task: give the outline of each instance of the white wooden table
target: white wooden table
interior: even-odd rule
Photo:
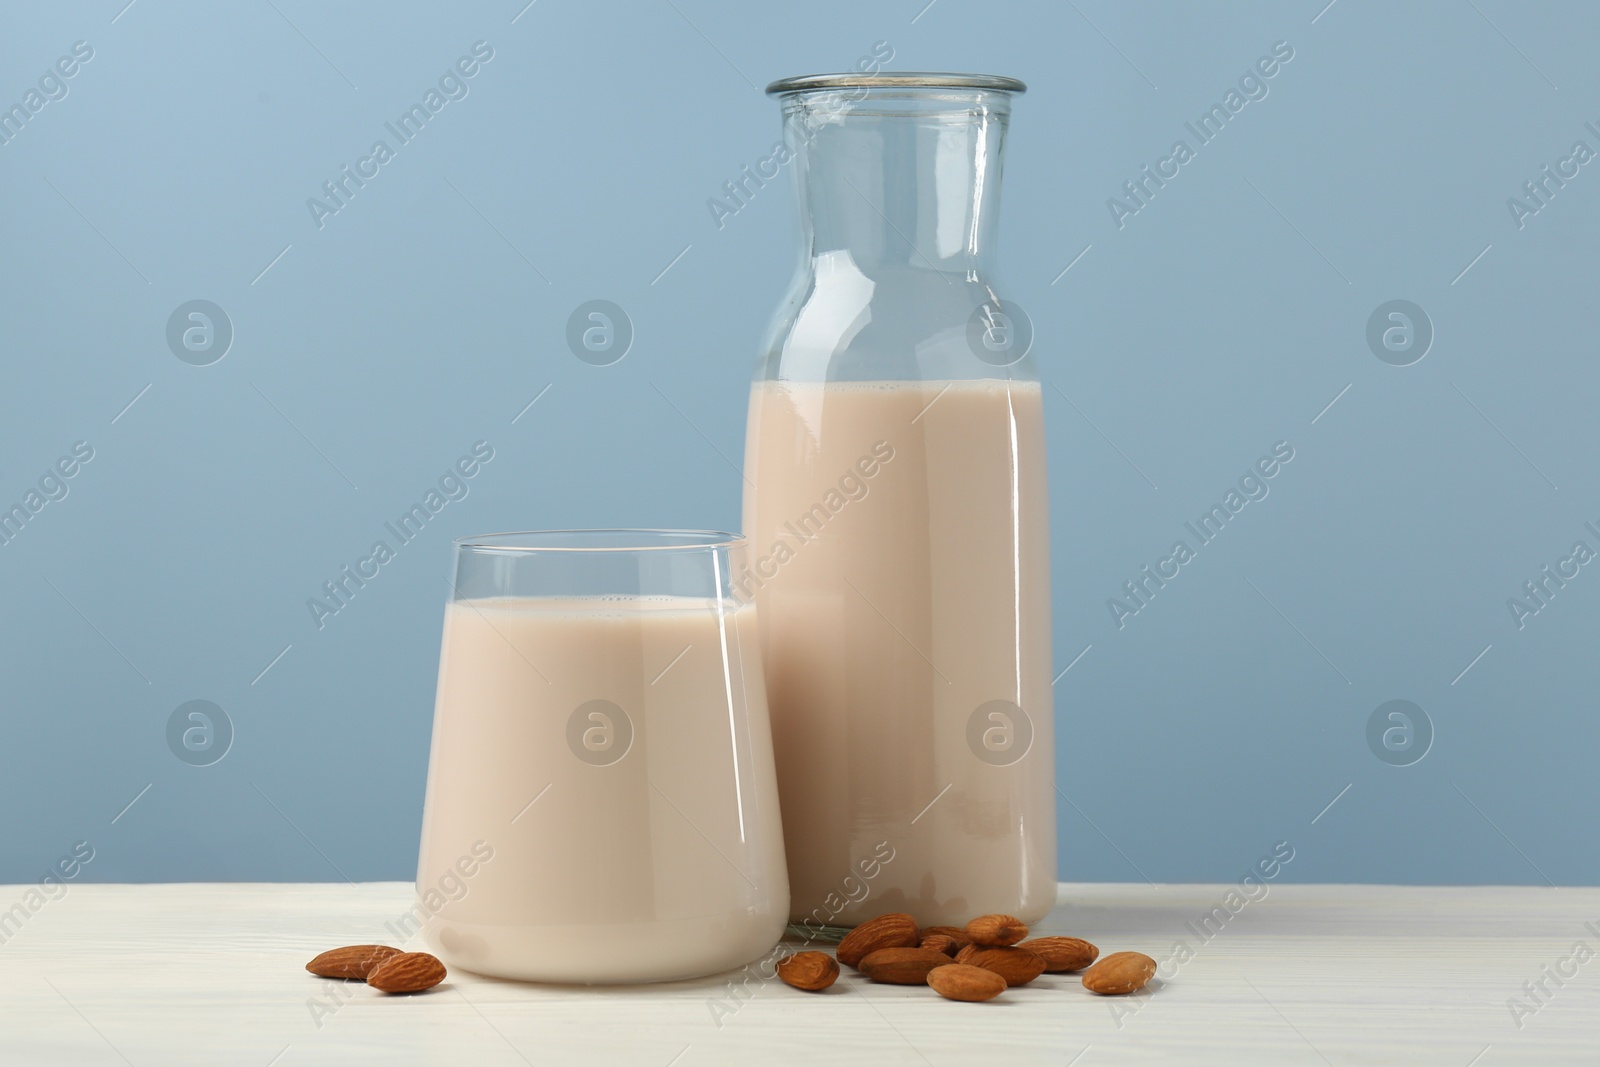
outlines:
[[[1195,951],[1170,979],[1133,998],[1092,997],[1073,976],[1046,976],[987,1005],[947,1002],[926,989],[841,981],[826,995],[806,995],[773,981],[754,982],[743,1001],[728,997],[727,977],[652,986],[594,989],[516,984],[456,972],[431,994],[387,998],[358,983],[325,983],[302,970],[311,955],[338,944],[397,941],[385,927],[409,907],[409,884],[71,885],[65,897],[46,903],[0,946],[0,1064],[189,1064],[295,1067],[306,1064],[636,1064],[679,1067],[718,1063],[971,1064],[1002,1062],[1088,1067],[1117,1064],[1436,1064],[1448,1067],[1600,1063],[1600,957],[1579,963],[1571,954],[1579,941],[1600,954],[1600,889],[1274,886],[1204,942],[1189,926],[1223,902],[1229,886],[1062,885],[1059,906],[1037,931],[1085,936],[1106,951],[1136,948],[1164,961],[1180,939]],[[28,887],[0,887],[0,911],[23,899]],[[1523,983],[1542,981],[1550,996],[1530,1000]],[[1513,1018],[1510,997],[1533,1009]]]

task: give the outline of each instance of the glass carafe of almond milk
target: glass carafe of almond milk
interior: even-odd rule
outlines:
[[[794,77],[768,87],[782,102],[788,159],[799,180],[802,228],[801,264],[757,368],[749,412],[744,520],[752,549],[735,585],[758,601],[794,921],[809,926],[849,926],[886,911],[907,910],[923,924],[959,924],[986,912],[1039,920],[1054,905],[1056,869],[1047,490],[1040,385],[1030,356],[1031,328],[992,274],[1003,146],[1011,101],[1025,86],[1010,78],[942,73]]]

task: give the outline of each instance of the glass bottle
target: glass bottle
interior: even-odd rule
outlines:
[[[783,107],[786,146],[800,192],[803,254],[756,370],[747,430],[744,520],[751,556],[734,583],[758,602],[795,924],[845,927],[886,911],[907,910],[923,924],[958,924],[992,911],[1037,921],[1054,905],[1056,880],[1048,517],[1041,388],[1031,360],[1031,326],[1001,292],[992,272],[1003,142],[1016,80],[990,76],[906,73],[807,76],[770,85]]]

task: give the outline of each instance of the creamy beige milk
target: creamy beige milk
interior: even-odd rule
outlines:
[[[418,880],[426,937],[446,963],[482,973],[519,979],[592,983],[658,980],[713,973],[746,963],[769,950],[782,934],[788,902],[767,710],[762,695],[754,608],[687,597],[595,598],[494,598],[453,602],[447,606]]]
[[[747,442],[745,530],[751,541],[748,569],[735,584],[754,593],[759,607],[794,920],[849,925],[889,910],[908,910],[923,924],[961,924],[980,913],[1001,912],[1036,921],[1053,907],[1056,882],[1047,497],[1040,386],[1036,383],[985,380],[914,383],[757,383],[752,394]]]

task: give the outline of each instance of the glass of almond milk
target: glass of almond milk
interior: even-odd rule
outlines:
[[[498,977],[551,982],[618,983],[677,979],[720,972],[762,957],[782,935],[790,905],[754,603],[734,589],[733,576],[744,567],[745,539],[720,531],[586,530],[494,534],[457,540],[453,592],[446,609],[414,912],[432,949],[451,966]]]

